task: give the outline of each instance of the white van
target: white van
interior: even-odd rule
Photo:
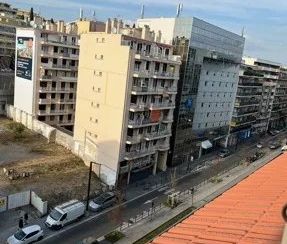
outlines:
[[[83,216],[85,212],[85,207],[84,203],[77,200],[72,200],[70,201],[65,203],[61,205],[55,207],[50,213],[47,218],[45,223],[47,227],[54,229],[59,229],[63,227],[65,225],[77,220]]]

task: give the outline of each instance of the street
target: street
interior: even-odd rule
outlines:
[[[96,237],[100,237],[110,232],[119,226],[122,221],[126,221],[140,213],[144,210],[150,207],[146,202],[149,200],[154,199],[155,204],[165,201],[167,195],[171,190],[167,187],[153,191],[135,200],[129,202],[120,207],[115,207],[89,219],[84,220],[82,223],[77,223],[71,226],[64,227],[62,231],[52,233],[49,231],[52,235],[44,239],[41,243],[80,243],[81,240],[90,236]],[[246,156],[251,155],[258,150],[255,143],[253,145],[241,150],[206,169],[206,170],[200,173],[184,177],[177,181],[174,187],[176,191],[183,191],[190,188],[223,171],[232,168],[237,165],[241,160],[246,158]],[[268,146],[268,142],[273,141],[275,137],[268,137],[263,141],[265,148]],[[276,138],[281,140],[285,138],[283,133]]]

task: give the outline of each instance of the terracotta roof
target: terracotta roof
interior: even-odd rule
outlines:
[[[153,240],[152,244],[185,244],[190,243],[205,244],[279,244],[281,240],[285,223],[281,215],[282,208],[287,202],[287,152],[272,161],[211,202],[177,225]]]

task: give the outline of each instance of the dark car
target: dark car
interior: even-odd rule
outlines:
[[[227,149],[224,149],[220,150],[221,151],[217,154],[222,158],[223,158],[227,157],[231,154],[229,150]]]
[[[89,202],[89,209],[93,211],[100,211],[106,208],[110,207],[115,204],[117,200],[116,195],[112,192],[107,192],[102,194],[98,197],[97,197]]]
[[[272,142],[269,144],[269,148],[272,149],[276,149],[282,146],[281,145],[279,142]]]

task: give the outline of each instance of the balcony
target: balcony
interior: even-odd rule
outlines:
[[[133,77],[149,77],[151,76],[151,72],[148,70],[141,69],[135,68],[134,71]]]
[[[57,53],[45,51],[42,51],[41,54],[42,57],[53,57],[62,59],[66,59],[77,60],[79,59],[79,56],[75,54],[67,53]]]
[[[152,121],[151,119],[145,119],[141,120],[130,120],[128,123],[128,128],[133,128],[133,129],[145,127],[150,126],[157,125],[159,122]]]
[[[255,92],[257,91],[249,92],[245,92],[239,91],[238,93],[237,91],[236,97],[250,97],[261,96],[262,94],[262,92],[261,91]]]
[[[245,125],[251,124],[256,122],[256,117],[254,116],[252,116],[248,115],[250,116],[243,118],[245,119],[235,119],[233,118],[230,124],[231,127],[237,127]]]
[[[248,100],[250,101],[245,101],[235,102],[234,107],[247,107],[254,106],[258,106],[260,105],[260,101],[251,100],[253,101]]]
[[[144,103],[139,103],[137,104],[130,104],[130,106],[129,111],[133,112],[137,112],[144,111],[146,110],[146,106],[148,106]]]
[[[75,48],[79,49],[79,45],[75,42],[60,41],[59,39],[58,41],[47,39],[49,38],[42,38],[41,44],[48,45],[57,46],[68,47]]]
[[[179,75],[178,73],[166,72],[161,72],[155,71],[153,74],[153,78],[156,79],[177,79],[177,80],[179,79]]]
[[[61,120],[63,121],[59,121],[58,124],[62,126],[67,126],[74,125],[74,121],[72,120]]]
[[[164,88],[160,88],[148,87],[147,86],[143,87],[137,86],[133,86],[132,89],[132,94],[135,95],[139,95],[152,94],[150,95],[155,94],[163,94],[164,90]]]
[[[253,110],[251,111],[241,111],[233,112],[233,117],[241,117],[250,115],[257,114],[258,112],[258,110]]]
[[[135,144],[139,143],[143,140],[144,136],[142,135],[137,135],[133,136],[127,136],[127,138],[126,143],[129,144]]]
[[[137,50],[135,55],[135,59],[141,60],[141,59],[154,61],[158,61],[172,63],[181,65],[181,56],[175,55],[167,55],[156,53],[149,52],[140,50]]]
[[[38,110],[38,115],[57,115],[70,114],[74,113],[74,110],[70,109],[67,109],[63,110]]]
[[[172,135],[171,131],[166,130],[168,131],[163,131],[155,132],[147,134],[144,136],[145,140],[150,141],[160,139],[167,137],[170,137]]]
[[[76,92],[76,89],[74,88],[64,88],[48,87],[40,87],[39,90],[39,92],[44,93],[69,93]]]
[[[51,75],[43,75],[41,76],[40,76],[39,80],[42,81],[51,81],[53,79]]]
[[[165,116],[163,117],[161,122],[164,123],[171,123],[175,120],[173,120],[173,116]]]
[[[152,103],[149,105],[149,109],[152,110],[159,110],[174,109],[175,107],[175,103],[173,102],[164,102],[160,103]]]
[[[171,94],[177,94],[177,86],[173,86],[165,88],[164,89],[164,93]]]
[[[126,152],[124,159],[127,160],[133,160],[135,159],[144,157],[155,153],[155,152],[154,148],[147,148],[149,149],[135,150],[130,152]]]
[[[276,75],[264,74],[264,78],[271,79],[279,79],[279,75]]]
[[[170,147],[169,143],[164,143],[162,144],[156,145],[155,148],[156,150],[161,151],[166,151],[170,149]]]
[[[281,71],[280,70],[278,67],[278,69],[270,67],[258,66],[256,68],[257,70],[266,71],[273,72],[277,73]]]

